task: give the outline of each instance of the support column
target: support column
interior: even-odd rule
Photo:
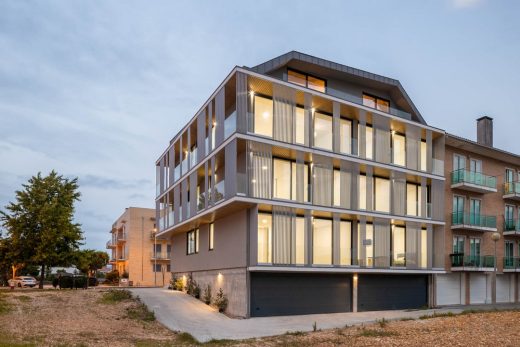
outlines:
[[[358,274],[355,273],[353,276],[352,287],[352,312],[354,312],[354,313],[358,311],[357,305],[358,301]]]

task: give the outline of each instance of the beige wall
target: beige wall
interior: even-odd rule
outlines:
[[[247,267],[246,257],[247,251],[246,235],[247,237],[247,211],[245,209],[214,221],[214,249],[209,251],[209,224],[204,224],[199,227],[199,252],[195,254],[187,255],[187,233],[183,232],[173,235],[172,240],[172,272],[185,272],[213,270],[232,268]]]
[[[126,270],[129,275],[129,280],[132,281],[134,286],[149,286],[156,285],[161,286],[169,284],[171,276],[167,270],[168,260],[157,260],[157,264],[162,264],[164,268],[164,274],[161,272],[154,273],[152,256],[154,240],[150,235],[154,229],[155,219],[155,210],[153,209],[130,207],[119,217],[115,224],[116,229],[124,226],[126,233],[126,242],[118,242],[117,254],[118,256],[124,247],[127,261],[121,262],[117,262],[117,267],[121,274]],[[167,253],[167,240],[157,240],[157,242],[162,244],[161,252]]]
[[[446,261],[447,267],[449,270],[450,260],[449,256],[452,252],[453,235],[466,236],[465,247],[465,254],[469,254],[469,237],[477,237],[481,238],[481,255],[494,255],[494,243],[491,238],[492,232],[484,232],[461,230],[451,230],[451,214],[453,210],[453,195],[465,196],[465,211],[469,211],[469,199],[474,198],[481,199],[481,213],[485,215],[497,216],[497,231],[502,234],[504,223],[504,216],[505,204],[516,205],[515,218],[518,216],[518,210],[520,203],[503,199],[503,187],[506,168],[511,168],[518,172],[520,168],[502,161],[470,152],[458,149],[450,146],[446,146],[445,161],[446,182],[445,187],[446,235]],[[451,173],[453,170],[453,154],[465,155],[466,159],[466,169],[469,169],[469,162],[470,158],[482,161],[482,173],[491,176],[496,176],[497,180],[497,192],[480,194],[460,189],[451,189]],[[514,252],[514,256],[520,256],[518,249],[519,246],[518,237],[512,236],[502,236],[497,243],[498,270],[502,271],[503,264],[502,259],[504,255],[504,240],[510,240],[515,243]],[[475,145],[475,149],[478,153],[478,146]]]

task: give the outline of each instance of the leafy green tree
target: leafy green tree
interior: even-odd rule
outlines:
[[[5,229],[14,249],[20,252],[20,256],[27,263],[39,266],[41,270],[40,288],[43,288],[43,281],[45,277],[45,269],[54,266],[69,266],[73,261],[73,256],[78,249],[83,238],[80,224],[74,222],[74,203],[79,201],[80,195],[78,188],[77,178],[67,179],[53,171],[49,175],[43,178],[41,172],[29,179],[28,183],[23,184],[23,189],[16,192],[16,202],[11,202],[5,207],[6,211],[0,211],[0,220]]]
[[[90,249],[84,249],[86,250],[81,250],[76,253],[76,267],[81,271],[89,276],[95,276],[96,272],[100,269],[107,265],[109,260],[109,256],[106,252],[102,251],[98,251]]]

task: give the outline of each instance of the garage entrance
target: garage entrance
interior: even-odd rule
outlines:
[[[251,300],[250,313],[252,317],[285,315],[297,315],[302,314],[325,313],[347,312],[351,311],[351,300],[352,276],[345,274],[340,275],[332,274],[313,274],[252,272],[250,276],[251,282]]]

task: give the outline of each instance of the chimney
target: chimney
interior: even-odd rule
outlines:
[[[484,116],[477,119],[477,143],[490,147],[493,147],[493,118],[486,116]]]

